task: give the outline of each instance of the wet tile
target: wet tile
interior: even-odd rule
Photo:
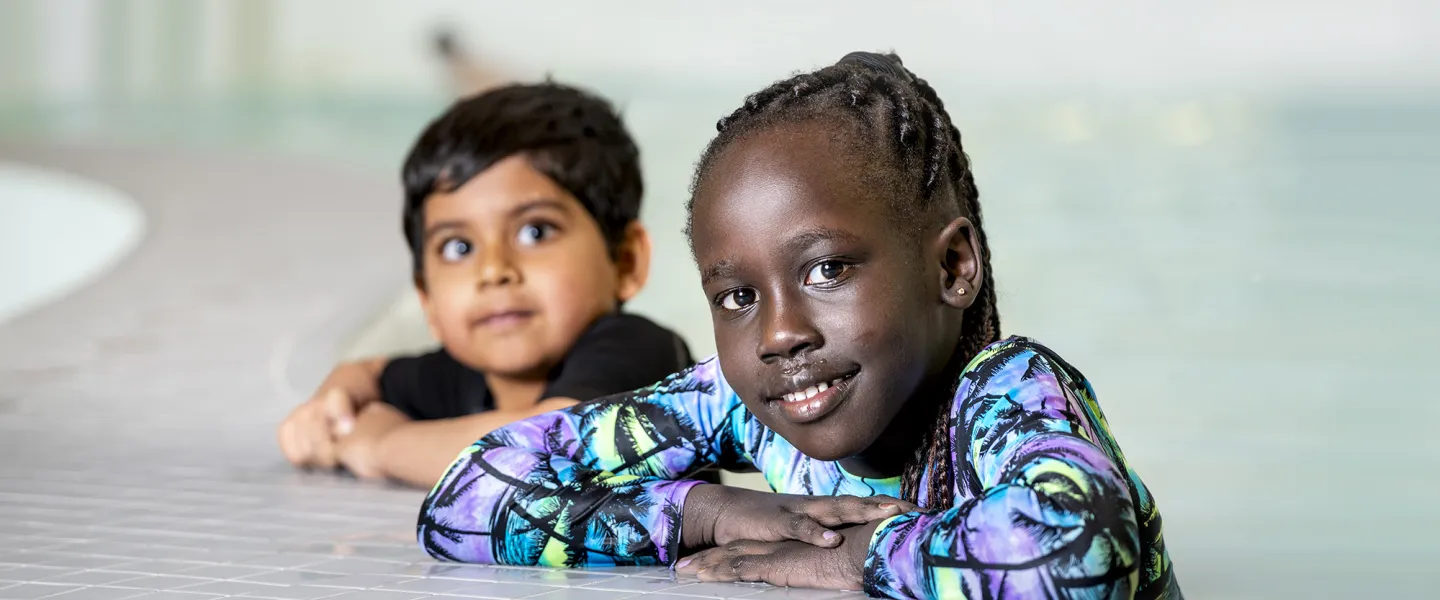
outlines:
[[[84,589],[78,586],[51,584],[23,583],[0,590],[0,598],[7,600],[33,600],[45,598],[67,592]]]
[[[446,592],[446,595],[496,599],[507,599],[524,598],[554,591],[558,587],[517,583],[483,582],[469,585]]]
[[[52,598],[68,600],[122,600],[145,594],[145,590],[98,586],[94,587],[87,587],[53,596]]]

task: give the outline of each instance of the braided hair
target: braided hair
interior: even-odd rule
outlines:
[[[904,67],[898,55],[854,52],[833,65],[785,79],[749,96],[741,107],[717,122],[718,134],[703,153],[696,170],[687,207],[686,233],[690,234],[695,190],[725,148],[748,134],[783,124],[835,118],[848,119],[866,144],[853,146],[882,155],[873,164],[888,164],[893,172],[880,179],[896,187],[891,208],[898,224],[930,225],[957,215],[969,217],[978,240],[984,277],[976,301],[965,311],[951,369],[963,367],[985,347],[999,339],[1000,325],[988,244],[970,162],[961,145],[961,138],[933,87]],[[954,456],[950,449],[952,393],[933,398],[934,426],[924,434],[902,473],[901,497],[934,510],[954,505]]]

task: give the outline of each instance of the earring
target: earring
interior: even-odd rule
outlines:
[[[956,292],[960,295],[965,295],[967,292],[965,288],[961,287],[962,288],[958,288],[958,292]]]

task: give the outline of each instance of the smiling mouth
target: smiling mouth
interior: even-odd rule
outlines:
[[[812,385],[800,390],[784,394],[775,400],[789,403],[805,401],[805,400],[812,399],[831,388],[836,387],[853,378],[859,372],[856,370],[831,380]]]
[[[797,424],[803,424],[819,420],[834,411],[845,399],[845,393],[850,387],[851,381],[860,373],[858,368],[853,371],[833,379],[810,385],[802,389],[786,393],[779,397],[770,399],[771,405],[787,420]]]

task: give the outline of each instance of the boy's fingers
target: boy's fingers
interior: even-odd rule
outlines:
[[[338,388],[332,388],[323,397],[324,413],[332,428],[333,434],[337,436],[347,435],[353,431],[355,415],[354,407],[350,397],[346,392]]]
[[[305,466],[305,445],[298,437],[296,424],[291,420],[287,420],[281,425],[278,436],[282,453],[289,462],[296,466]]]

